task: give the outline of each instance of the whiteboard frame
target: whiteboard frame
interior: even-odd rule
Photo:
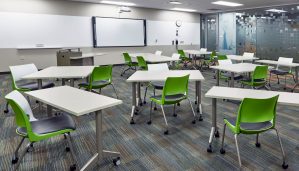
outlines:
[[[93,47],[95,48],[99,48],[116,47],[143,47],[147,46],[147,33],[146,20],[144,19],[125,18],[109,17],[103,17],[97,16],[93,16],[92,19],[92,23],[93,39]],[[105,18],[118,19],[135,20],[142,20],[143,22],[144,39],[144,45],[136,46],[98,46],[97,41],[96,20],[96,18]]]

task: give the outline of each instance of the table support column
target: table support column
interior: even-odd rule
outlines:
[[[199,117],[199,121],[202,121],[203,120],[202,113],[203,115],[202,107],[201,92],[201,81],[196,81],[196,93],[197,109],[197,113],[198,111],[200,115]]]
[[[53,116],[52,113],[52,106],[48,105],[47,106],[47,113],[48,117],[52,117]]]
[[[230,87],[234,87],[234,74],[235,76],[234,72],[231,72],[231,76]]]
[[[134,124],[135,123],[134,120],[134,116],[137,104],[136,101],[136,84],[134,81],[132,84],[132,104],[131,119],[130,124]]]
[[[212,98],[212,124],[209,140],[209,145],[207,149],[207,152],[212,152],[212,144],[214,136],[217,138],[220,136],[218,131],[217,124],[217,100],[216,98]]]
[[[42,89],[42,79],[38,79],[37,82],[38,80],[38,88],[39,90]],[[39,100],[38,104],[39,102],[38,106],[39,108],[39,112],[41,112],[42,108],[42,104]]]
[[[70,79],[70,86],[73,87],[74,87],[74,79],[72,79],[74,78]]]
[[[220,70],[216,70],[216,86],[219,86],[219,84],[220,80],[219,82],[220,76]]]
[[[141,84],[139,81],[137,84],[137,96],[138,100],[137,101],[137,105],[138,105],[142,106],[143,104],[141,96]]]

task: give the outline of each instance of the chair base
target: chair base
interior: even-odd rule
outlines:
[[[258,148],[262,147],[261,146],[261,144],[259,143],[255,143],[255,146]]]
[[[164,130],[164,135],[168,135],[169,133],[169,131],[167,129],[165,132]]]
[[[287,169],[288,168],[288,164],[285,163],[285,161],[282,165],[283,170],[284,169]]]
[[[133,117],[130,122],[130,124],[135,124]]]
[[[225,154],[226,153],[225,149],[221,148],[220,151],[221,154]]]

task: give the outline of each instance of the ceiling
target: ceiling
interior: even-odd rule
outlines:
[[[299,3],[299,0],[227,0],[227,1],[240,3],[245,5],[238,7],[228,7],[211,4],[211,2],[215,1],[217,0],[179,0],[179,1],[184,4],[180,5],[176,5],[170,4],[169,3],[170,0],[113,0],[111,1],[116,1],[131,2],[135,3],[137,7],[141,7],[159,9],[170,9],[175,7],[184,8],[194,9],[198,11],[196,12],[203,13],[207,13],[216,12],[208,9],[218,9],[221,11],[229,11],[241,9],[255,8],[259,7],[276,6],[282,5]],[[98,3],[102,0],[69,0],[71,1],[75,1],[91,3]]]

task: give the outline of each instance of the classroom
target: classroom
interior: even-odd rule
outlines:
[[[299,170],[299,0],[112,0],[0,0],[0,171],[104,171],[108,170],[127,171],[182,171],[221,170],[225,171],[240,170]]]

